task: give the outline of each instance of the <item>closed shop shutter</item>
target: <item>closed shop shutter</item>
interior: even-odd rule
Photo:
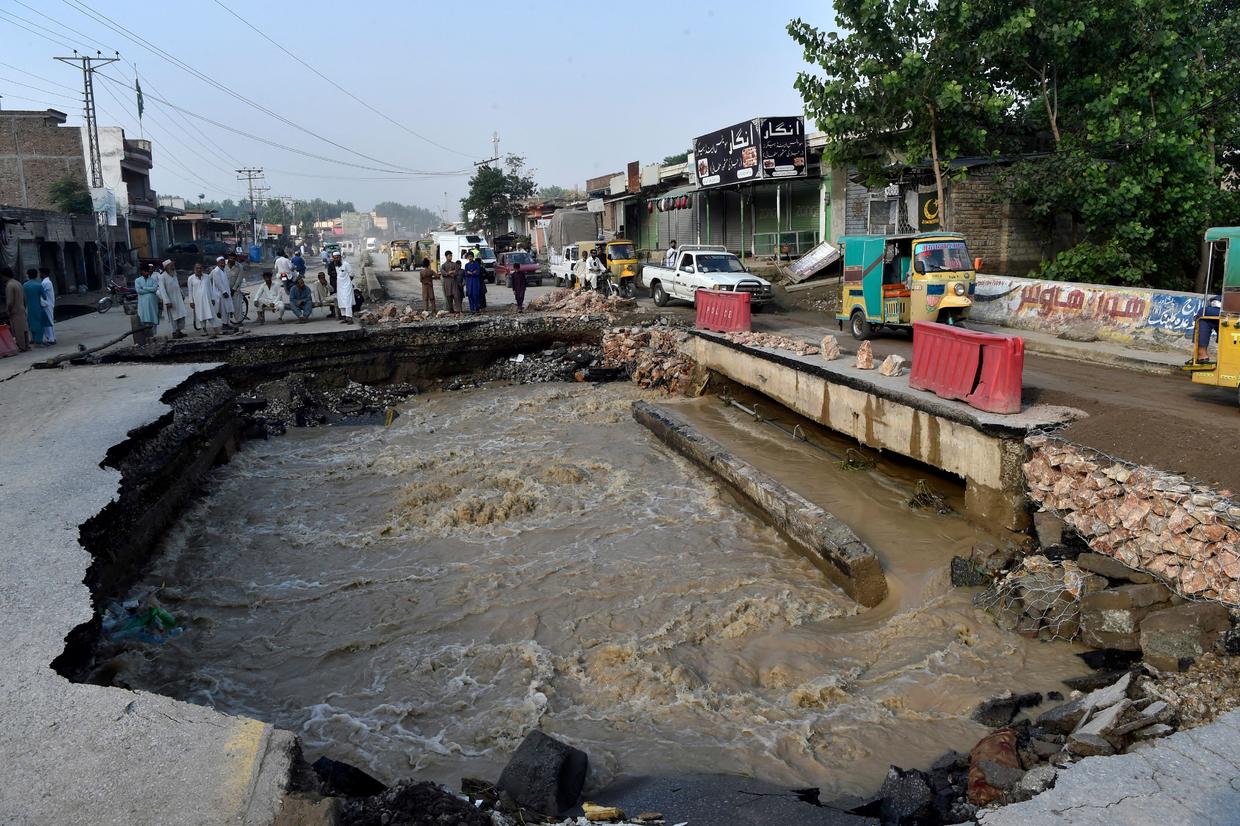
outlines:
[[[817,231],[819,227],[819,185],[817,180],[803,180],[790,182],[790,229],[800,231]]]

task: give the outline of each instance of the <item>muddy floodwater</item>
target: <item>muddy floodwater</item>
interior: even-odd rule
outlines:
[[[629,407],[641,392],[629,386],[537,385],[415,397],[391,427],[349,426],[296,430],[281,438],[251,444],[219,471],[171,535],[144,583],[189,629],[163,645],[133,644],[112,659],[113,681],[269,721],[300,735],[311,758],[324,752],[390,780],[415,775],[457,786],[462,775],[494,779],[523,735],[537,726],[588,751],[595,785],[625,774],[696,770],[746,773],[780,783],[851,793],[874,789],[891,763],[923,767],[948,748],[968,749],[986,730],[967,719],[978,702],[1006,690],[1055,690],[1061,678],[1085,672],[1071,645],[1033,642],[1000,630],[948,581],[948,559],[987,537],[958,517],[924,513],[903,506],[919,473],[897,467],[880,472],[847,472],[819,453],[708,398],[676,405],[705,431],[844,519],[880,554],[892,589],[887,602],[865,613],[710,477],[672,454],[632,420]]]

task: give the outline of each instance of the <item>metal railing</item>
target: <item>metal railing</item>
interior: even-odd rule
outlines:
[[[758,256],[777,256],[784,259],[793,259],[799,257],[818,244],[819,239],[817,230],[804,230],[763,233],[754,233],[752,241],[753,255]]]

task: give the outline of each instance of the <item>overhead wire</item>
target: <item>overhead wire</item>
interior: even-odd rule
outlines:
[[[423,135],[378,109],[347,89],[287,48],[272,39],[265,33],[220,0],[213,0],[216,4],[269,43],[306,68],[357,103],[385,120],[426,143],[465,158],[473,158],[474,156],[445,145]]]
[[[141,48],[147,49],[168,62],[217,89],[294,129],[331,145],[341,150],[387,168],[372,168],[378,171],[423,174],[433,174],[428,171],[413,169],[360,152],[312,130],[285,117],[241,94],[172,55],[155,44],[151,43],[101,12],[96,11],[79,0],[61,0],[66,4],[129,40]],[[336,160],[319,157],[330,162],[337,162]]]
[[[17,21],[18,20],[24,20],[0,9],[0,21],[9,23],[52,43],[62,48],[69,50],[74,50],[73,46],[68,44],[61,40],[50,37]],[[16,20],[9,20],[8,17],[12,17]]]

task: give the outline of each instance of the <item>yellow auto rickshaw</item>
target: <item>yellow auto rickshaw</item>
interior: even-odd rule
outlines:
[[[597,250],[609,273],[609,288],[614,288],[617,293],[626,298],[634,298],[636,294],[636,279],[639,267],[633,242],[622,238],[604,242],[580,242],[576,245],[582,257],[588,257],[590,250]],[[595,289],[600,285],[594,284]]]
[[[971,259],[964,237],[954,233],[936,232],[904,235],[865,235],[843,236],[839,240],[844,262],[841,286],[841,312],[836,316],[842,330],[846,322],[854,339],[864,340],[872,337],[876,327],[908,328],[917,320],[955,324],[967,319],[975,288],[976,269],[981,264]]]
[[[430,239],[420,239],[414,245],[414,266],[420,267],[423,260],[429,259],[431,268],[434,272],[438,272],[438,259],[435,242]]]
[[[389,263],[389,269],[394,271],[399,270],[409,271],[414,264],[413,259],[413,253],[410,240],[393,240],[390,246],[388,255]]]
[[[1206,286],[1202,309],[1194,322],[1193,336],[1194,354],[1184,368],[1192,372],[1192,382],[1229,388],[1240,388],[1240,227],[1213,227],[1205,233],[1207,260]],[[1199,359],[1198,350],[1207,351],[1211,332],[1217,333],[1217,359]],[[1211,294],[1211,286],[1219,284],[1219,292]]]

